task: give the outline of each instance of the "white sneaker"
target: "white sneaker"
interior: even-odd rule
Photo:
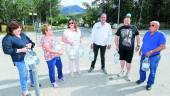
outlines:
[[[130,82],[131,81],[128,74],[126,72],[125,79],[126,81]]]
[[[55,81],[53,84],[52,82],[52,87],[57,88],[59,87],[57,83]]]
[[[31,94],[27,91],[26,91],[22,93],[22,96],[31,96]]]
[[[80,71],[76,71],[76,72],[77,75],[81,75],[81,72]]]
[[[59,82],[63,82],[64,80],[63,76],[62,78],[58,79]]]
[[[124,71],[122,71],[116,75],[119,77],[123,77],[124,75]]]

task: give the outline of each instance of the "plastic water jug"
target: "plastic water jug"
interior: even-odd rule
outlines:
[[[150,62],[148,57],[145,57],[145,58],[142,63],[142,70],[144,71],[148,71],[150,67]]]
[[[120,64],[120,56],[118,52],[117,51],[114,55],[114,63],[116,64]]]
[[[90,50],[89,55],[89,59],[90,61],[94,61],[94,54],[93,50]]]

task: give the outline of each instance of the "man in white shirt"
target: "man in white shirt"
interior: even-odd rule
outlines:
[[[90,72],[94,69],[98,53],[98,52],[100,48],[101,64],[101,68],[104,73],[107,74],[107,73],[105,69],[105,56],[106,48],[109,49],[111,48],[112,34],[112,30],[110,24],[106,22],[107,18],[107,15],[104,13],[102,13],[100,17],[100,22],[95,23],[92,29],[91,38],[92,39],[91,48],[93,49],[94,55],[94,60],[91,62],[91,66],[88,72],[90,73]]]

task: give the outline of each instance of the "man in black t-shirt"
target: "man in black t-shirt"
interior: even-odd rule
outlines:
[[[120,27],[119,27],[116,33],[115,40],[116,49],[119,53],[120,55],[121,71],[118,75],[119,76],[125,75],[124,74],[124,67],[126,64],[127,71],[125,77],[126,75],[126,80],[129,81],[130,81],[129,76],[130,71],[131,67],[131,64],[133,56],[135,43],[135,36],[136,38],[136,42],[137,42],[135,50],[138,51],[140,47],[140,38],[138,30],[136,27],[130,24],[131,23],[131,19],[129,17],[125,17],[124,19],[124,23],[123,21],[124,25]]]

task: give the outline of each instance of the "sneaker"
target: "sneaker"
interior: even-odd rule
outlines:
[[[27,94],[25,95],[27,96],[31,96],[31,94],[29,93]]]
[[[30,84],[30,87],[35,87],[35,85],[34,84]],[[42,86],[39,82],[39,87],[41,87]]]
[[[54,88],[58,88],[58,84],[55,82],[53,83],[52,84],[53,89]]]
[[[140,80],[138,80],[137,79],[136,84],[140,84],[144,82]]]
[[[107,75],[108,74],[106,70],[104,69],[102,69],[103,73]]]
[[[60,81],[64,81],[64,80],[63,76],[62,78],[58,79]]]
[[[81,72],[80,71],[76,71],[76,72],[77,75],[81,75]]]
[[[152,86],[148,85],[146,86],[146,90],[148,90],[148,91],[152,89]]]
[[[22,96],[31,96],[31,94],[27,91],[26,91],[22,93]]]
[[[124,71],[122,71],[116,75],[119,77],[123,77],[124,75]]]
[[[129,82],[131,81],[128,74],[125,75],[125,80]]]
[[[91,67],[88,71],[88,73],[91,73],[92,72],[94,68]]]

